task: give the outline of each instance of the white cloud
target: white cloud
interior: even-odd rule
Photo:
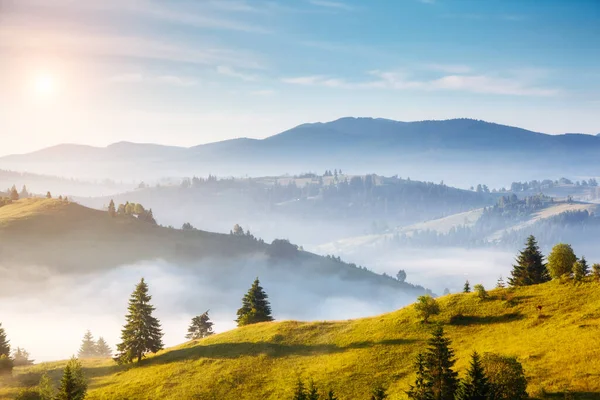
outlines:
[[[140,73],[125,73],[127,74],[116,75],[109,78],[108,81],[114,83],[154,83],[185,87],[186,86],[194,86],[199,83],[196,79],[172,75],[144,75]]]
[[[310,3],[317,6],[341,10],[350,11],[354,10],[355,9],[351,6],[342,2],[337,1],[321,0],[309,0],[309,4]]]
[[[222,65],[217,67],[217,73],[221,74],[222,75],[237,78],[246,81],[257,81],[258,77],[254,75],[249,74],[240,72],[229,66],[222,66]]]

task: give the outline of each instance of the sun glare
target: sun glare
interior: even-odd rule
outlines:
[[[34,77],[33,87],[36,95],[40,97],[50,97],[55,93],[56,89],[56,81],[53,75],[49,73],[41,73]]]

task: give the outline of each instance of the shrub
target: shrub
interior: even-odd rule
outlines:
[[[487,353],[483,355],[482,363],[487,377],[491,387],[492,393],[491,398],[495,400],[519,400],[528,398],[526,390],[527,386],[527,382],[522,365],[516,358],[492,353]]]
[[[592,265],[592,274],[595,279],[600,282],[600,264],[597,263]]]
[[[564,276],[570,276],[572,273],[573,265],[578,260],[570,245],[561,243],[554,246],[548,257],[548,263],[547,267],[551,277],[555,279]]]
[[[0,355],[0,375],[8,375],[12,373],[13,365],[14,367],[13,363],[12,359],[11,359],[5,355]]]
[[[487,292],[482,284],[477,284],[474,286],[474,290],[478,297],[483,300],[489,298],[489,296]]]
[[[415,305],[415,309],[424,322],[427,323],[430,316],[439,314],[440,310],[439,305],[435,299],[429,295],[425,295],[423,296],[419,296]]]

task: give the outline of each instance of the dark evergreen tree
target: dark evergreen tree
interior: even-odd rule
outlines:
[[[428,347],[425,356],[426,373],[430,383],[434,400],[450,400],[454,398],[458,383],[457,373],[452,369],[455,363],[454,356],[454,352],[450,347],[451,342],[444,334],[443,327],[439,326],[433,330],[432,336],[428,342]]]
[[[596,280],[600,282],[600,264],[596,263],[592,265],[592,274],[595,279]]]
[[[104,339],[103,337],[99,337],[99,338],[96,343],[96,351],[97,357],[104,358],[108,358],[112,357],[112,350]]]
[[[307,393],[307,400],[318,400],[320,399],[320,395],[318,391],[318,389],[314,383],[314,381],[311,381]]]
[[[372,390],[372,393],[371,400],[384,400],[388,397],[386,389],[382,387],[384,386],[379,385]]]
[[[52,197],[51,193],[49,190],[46,195],[47,200],[48,199],[51,199]]]
[[[456,400],[488,400],[490,395],[490,386],[483,367],[480,356],[477,352],[473,352],[470,366],[465,379],[460,384],[455,397]]]
[[[142,277],[140,282],[136,287],[129,300],[128,313],[126,317],[126,323],[122,331],[122,343],[117,345],[117,355],[115,359],[118,363],[130,363],[137,359],[139,363],[147,352],[155,353],[163,348],[162,338],[163,334],[161,330],[160,323],[152,314],[155,309],[150,303],[151,297],[148,293],[148,286]]]
[[[416,377],[414,386],[411,386],[409,391],[407,393],[409,399],[418,400],[433,400],[433,394],[431,386],[430,378],[428,375],[426,368],[426,362],[425,358],[422,353],[419,353],[417,357],[415,365],[417,370],[416,373]]]
[[[583,280],[589,273],[589,267],[587,262],[584,256],[582,256],[581,259],[576,262],[573,266],[573,274],[574,280],[579,281]]]
[[[331,389],[330,389],[327,395],[327,396],[326,400],[338,400],[338,399],[335,394],[333,390]]]
[[[470,284],[468,280],[467,280],[464,285],[463,292],[464,293],[470,293],[471,289],[470,288]]]
[[[10,342],[7,337],[6,333],[0,322],[0,356],[4,355],[9,358],[11,352],[10,349]]]
[[[92,334],[89,330],[87,330],[82,340],[82,344],[81,345],[78,354],[78,358],[82,359],[87,358],[92,358],[97,357],[97,347]]]
[[[242,326],[262,322],[273,321],[273,318],[271,314],[271,309],[267,295],[261,286],[258,278],[256,278],[248,292],[242,299],[242,307],[237,312],[237,317],[236,321],[238,326]]]
[[[298,378],[294,392],[294,396],[293,396],[292,400],[307,400],[307,394],[305,386],[302,380]]]
[[[17,190],[15,185],[14,184],[10,190],[9,198],[13,201],[19,200],[19,194]]]
[[[190,325],[188,329],[188,333],[185,337],[188,339],[193,340],[200,339],[211,335],[214,333],[212,329],[213,323],[209,318],[208,311],[199,316],[193,318]]]
[[[532,235],[528,237],[525,249],[520,252],[517,258],[517,264],[513,266],[513,270],[511,272],[512,277],[508,279],[511,286],[524,286],[543,283],[549,281],[550,277],[546,265],[543,260],[544,257],[541,252],[534,236]]]
[[[114,201],[111,198],[108,208],[108,213],[110,217],[115,217],[117,214]]]
[[[53,385],[52,381],[46,372],[44,372],[41,377],[38,386],[39,400],[54,400],[56,391]]]
[[[87,390],[87,385],[80,362],[76,358],[72,358],[65,367],[56,398],[56,400],[82,400],[85,398]]]

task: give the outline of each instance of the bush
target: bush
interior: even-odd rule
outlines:
[[[478,297],[483,300],[489,298],[489,296],[487,292],[482,284],[477,284],[474,286],[474,290]]]
[[[22,389],[18,394],[15,400],[42,400],[42,398],[40,395],[38,390],[30,388],[26,388],[28,389]]]
[[[11,359],[5,355],[1,355],[0,358],[0,375],[8,375],[12,373],[13,365],[14,367],[13,363],[12,359]]]
[[[415,305],[415,309],[421,318],[424,323],[428,322],[430,316],[439,314],[440,310],[439,305],[435,299],[429,295],[425,295],[423,296],[419,296]]]
[[[600,264],[597,263],[592,266],[592,275],[596,280],[600,282]]]
[[[516,358],[492,353],[486,353],[483,357],[482,362],[485,372],[491,387],[492,393],[491,399],[496,400],[519,400],[528,398],[526,390],[527,386],[527,382],[522,365]]]

